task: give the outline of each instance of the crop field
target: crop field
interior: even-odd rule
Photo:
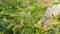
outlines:
[[[48,24],[46,25],[47,27],[45,31],[42,27],[43,25],[42,21],[39,25],[38,22],[41,21],[42,18],[46,10],[49,6],[44,6],[40,4],[40,3],[35,0],[0,0],[0,34],[60,34],[60,24],[58,23],[57,25],[57,21],[55,24]],[[59,3],[54,3],[57,4]],[[58,17],[58,19],[59,19],[59,18]]]

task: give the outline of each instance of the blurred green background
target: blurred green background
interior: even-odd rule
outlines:
[[[37,25],[37,24],[41,19],[46,10],[49,6],[50,5],[45,6],[41,5],[38,1],[37,3],[38,0],[0,0],[0,34],[58,34],[59,33],[60,34],[60,29],[59,31],[57,30],[59,27],[60,26],[56,27],[55,25],[55,28],[51,28],[51,29],[47,31],[43,30],[41,26],[44,24]],[[50,26],[51,26],[51,25],[50,24]],[[49,27],[49,26],[48,25],[48,27]]]

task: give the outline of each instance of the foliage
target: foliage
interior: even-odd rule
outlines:
[[[52,27],[49,30],[43,30],[42,27],[39,27],[42,26],[43,24],[40,24],[40,26],[39,25],[37,25],[38,21],[40,21],[43,15],[45,13],[45,11],[48,8],[48,6],[43,6],[38,3],[38,2],[35,1],[35,0],[0,0],[0,34],[55,34],[56,33],[56,34],[60,32],[60,28],[59,25],[56,25],[55,27],[53,24]],[[50,25],[48,26],[49,27]],[[54,27],[53,26],[54,26]]]

